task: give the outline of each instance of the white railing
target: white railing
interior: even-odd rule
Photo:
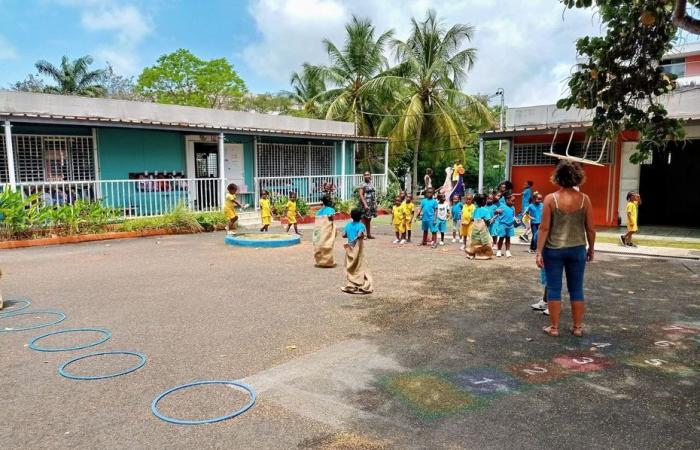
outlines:
[[[272,197],[287,196],[294,191],[298,197],[311,204],[320,203],[324,192],[324,184],[333,186],[334,191],[333,195],[342,199],[349,199],[353,196],[355,189],[363,183],[365,177],[361,174],[354,174],[350,175],[330,175],[283,177],[255,177],[255,207],[259,206],[260,193],[267,190]],[[384,174],[372,174],[372,181],[378,194],[383,193],[386,188],[385,178]]]
[[[17,183],[14,188],[25,196],[37,195],[43,205],[50,206],[73,205],[77,200],[100,202],[103,206],[113,208],[124,218],[155,216],[166,214],[182,203],[195,212],[217,211],[222,209],[222,184],[227,187],[228,181],[216,178],[198,179],[173,178],[167,179],[103,180],[81,181],[27,182]],[[253,205],[253,193],[238,193],[237,197],[241,203]],[[8,188],[0,186],[0,190]]]

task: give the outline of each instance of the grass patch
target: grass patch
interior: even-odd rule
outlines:
[[[672,248],[687,249],[700,250],[700,243],[683,241],[677,241],[669,239],[658,239],[638,238],[634,238],[634,242],[639,246],[650,247],[661,247]],[[618,237],[606,236],[597,235],[596,239],[596,243],[618,244],[620,241]]]

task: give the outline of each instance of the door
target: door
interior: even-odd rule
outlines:
[[[197,204],[198,210],[217,208],[219,204],[218,197],[219,197],[218,186],[218,149],[216,144],[208,143],[194,143],[194,164],[197,193]]]

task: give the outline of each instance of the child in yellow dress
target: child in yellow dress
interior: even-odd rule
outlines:
[[[468,245],[468,240],[470,240],[473,229],[473,221],[472,217],[476,208],[476,206],[473,201],[473,194],[467,193],[464,197],[463,202],[464,204],[462,210],[460,235],[461,235],[463,241],[460,250],[464,250]]]
[[[289,196],[289,200],[286,205],[286,217],[288,221],[288,226],[286,232],[289,232],[292,226],[293,226],[296,234],[301,236],[301,234],[298,230],[297,223],[297,216],[301,219],[301,214],[297,210],[297,195],[295,192],[291,192]]]
[[[271,223],[272,212],[271,205],[271,201],[269,198],[269,193],[267,190],[263,190],[261,194],[260,205],[260,211],[262,226],[259,232],[267,232]]]
[[[414,220],[414,210],[415,206],[413,202],[413,194],[407,193],[403,204],[404,212],[404,218],[405,222],[404,227],[406,231],[406,242],[411,243],[411,238],[412,228]]]
[[[391,215],[392,217],[392,223],[396,238],[393,242],[395,244],[404,244],[406,241],[405,236],[406,228],[405,209],[402,203],[402,200],[400,196],[396,196],[394,204]]]
[[[632,247],[636,247],[632,240],[632,235],[638,231],[638,207],[641,202],[641,197],[638,192],[630,191],[627,195],[627,200],[628,202],[626,207],[627,221],[627,233],[620,237],[623,245]]]
[[[225,197],[224,208],[224,214],[228,222],[226,229],[228,234],[235,234],[236,223],[238,219],[237,213],[235,209],[237,207],[242,208],[242,206],[236,199],[236,194],[238,190],[238,186],[234,183],[230,183],[227,187],[228,192]]]

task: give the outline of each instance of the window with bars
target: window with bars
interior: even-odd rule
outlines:
[[[556,164],[558,159],[543,154],[550,151],[551,143],[530,143],[526,144],[513,144],[513,166],[541,165],[547,165]],[[586,143],[582,142],[572,142],[569,148],[569,155],[588,159],[597,160],[603,147],[603,140],[593,140],[586,150]],[[609,165],[612,161],[612,146],[609,142],[605,147],[601,163]],[[566,153],[567,142],[554,143],[553,153],[562,154]]]
[[[257,143],[257,177],[264,177],[316,176],[335,174],[335,155],[334,146],[330,145],[286,144],[272,143]]]
[[[16,182],[51,181],[80,181],[93,180],[95,176],[95,165],[93,147],[93,138],[89,136],[53,136],[31,135],[12,135],[15,164]],[[0,140],[0,183],[8,183],[9,175],[4,136]]]

